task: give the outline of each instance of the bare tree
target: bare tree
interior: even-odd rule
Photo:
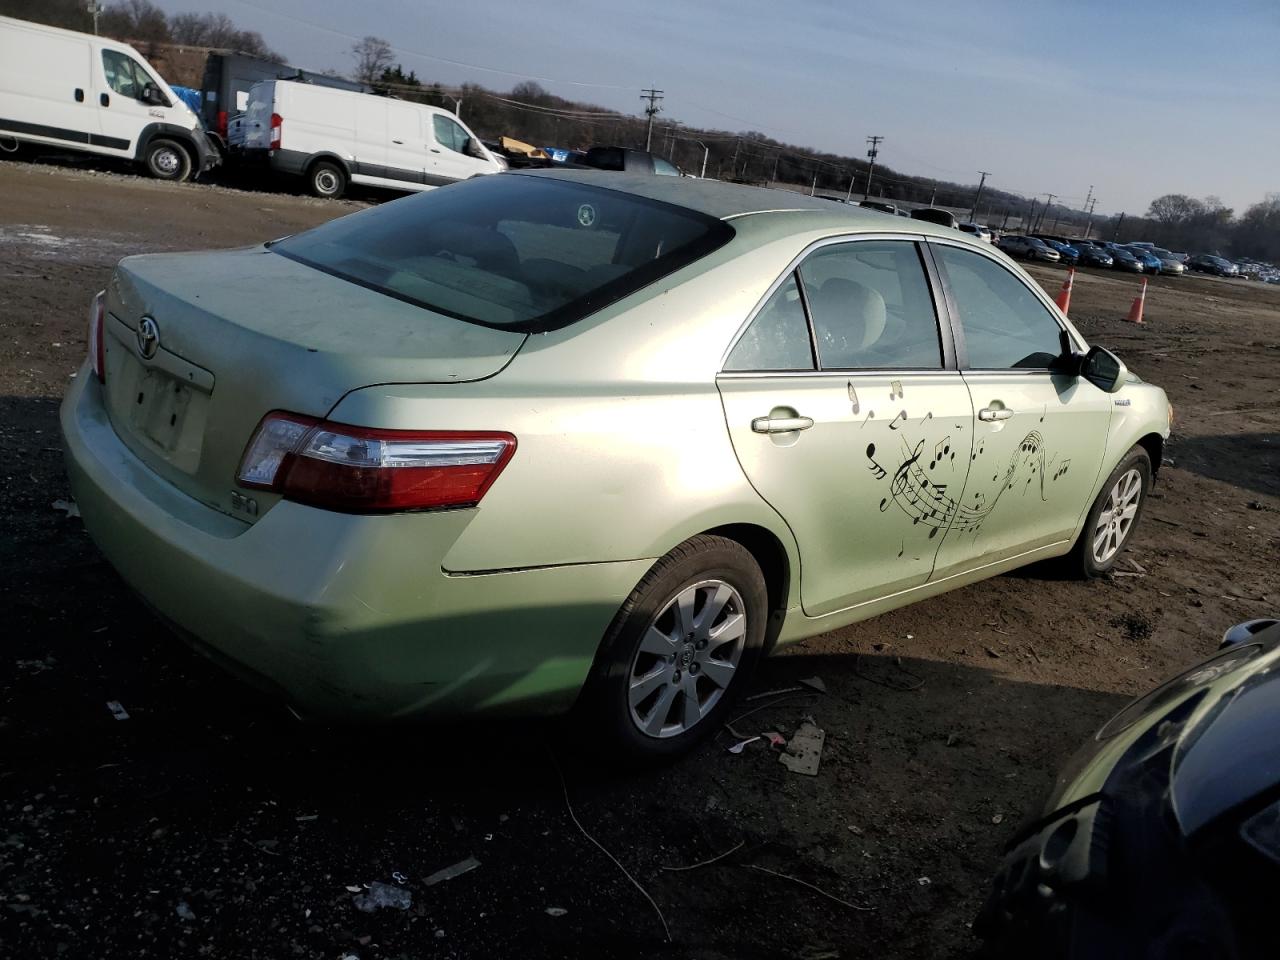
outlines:
[[[383,72],[392,66],[393,56],[391,45],[385,40],[372,36],[366,36],[352,45],[352,54],[356,61],[355,77],[358,81],[371,85],[382,76]]]
[[[170,34],[166,13],[149,0],[122,0],[106,8],[100,21],[102,33],[116,38],[137,43],[153,44],[169,42]]]

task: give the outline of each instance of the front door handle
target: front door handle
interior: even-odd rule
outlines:
[[[430,152],[438,154],[442,151],[436,148],[430,148]]]
[[[1003,408],[984,408],[978,411],[978,419],[985,422],[1000,421],[1010,419],[1014,415],[1014,411]]]
[[[399,139],[393,139],[392,142],[393,144],[402,145],[404,141]]]
[[[753,419],[751,426],[754,432],[764,434],[786,433],[810,429],[814,424],[814,420],[808,417],[800,416],[792,417],[761,417]]]
[[[76,102],[81,103],[85,100],[85,96],[83,88],[74,88],[74,98]]]
[[[99,102],[102,107],[109,107],[110,101],[109,95],[104,92],[100,94]]]

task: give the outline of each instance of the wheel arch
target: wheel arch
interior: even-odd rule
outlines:
[[[702,531],[705,535],[719,536],[735,541],[744,547],[755,559],[764,577],[768,591],[769,620],[765,640],[765,653],[771,651],[779,635],[792,594],[793,563],[785,545],[775,532],[755,523],[731,523]]]
[[[1136,445],[1140,446],[1148,453],[1151,463],[1152,478],[1153,482],[1157,477],[1162,463],[1165,440],[1159,433],[1151,432],[1141,437],[1136,441]]]
[[[193,177],[201,164],[200,152],[193,138],[193,131],[177,125],[164,123],[152,123],[144,127],[137,140],[134,160],[144,163],[147,149],[156,138],[171,139],[186,151],[192,166]]]
[[[329,161],[338,166],[349,183],[352,175],[351,164],[339,155],[330,151],[321,151],[308,156],[304,162],[302,171],[304,176],[310,176],[311,172],[316,164],[322,161]]]

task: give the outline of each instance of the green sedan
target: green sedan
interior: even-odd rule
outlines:
[[[197,648],[284,699],[301,715],[354,719],[578,711],[590,729],[630,755],[673,755],[716,727],[762,655],[789,643],[1051,556],[1088,578],[1107,571],[1134,532],[1172,420],[1165,394],[1083,339],[1034,282],[1001,252],[955,231],[787,193],[688,179],[541,171],[484,178],[366,210],[298,235],[244,250],[126,258],[90,310],[88,359],[61,406],[70,480],[88,531],[128,584]]]

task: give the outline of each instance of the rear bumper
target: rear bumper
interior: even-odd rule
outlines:
[[[71,485],[89,534],[127,583],[198,648],[308,715],[345,720],[378,720],[423,715],[556,713],[571,707],[586,677],[599,643],[622,602],[652,563],[646,559],[461,576],[445,574],[440,561],[477,511],[460,511],[373,517],[338,514],[286,502],[278,503],[250,525],[193,500],[153,473],[119,440],[107,417],[97,382],[83,368],[62,402],[61,424]]]

